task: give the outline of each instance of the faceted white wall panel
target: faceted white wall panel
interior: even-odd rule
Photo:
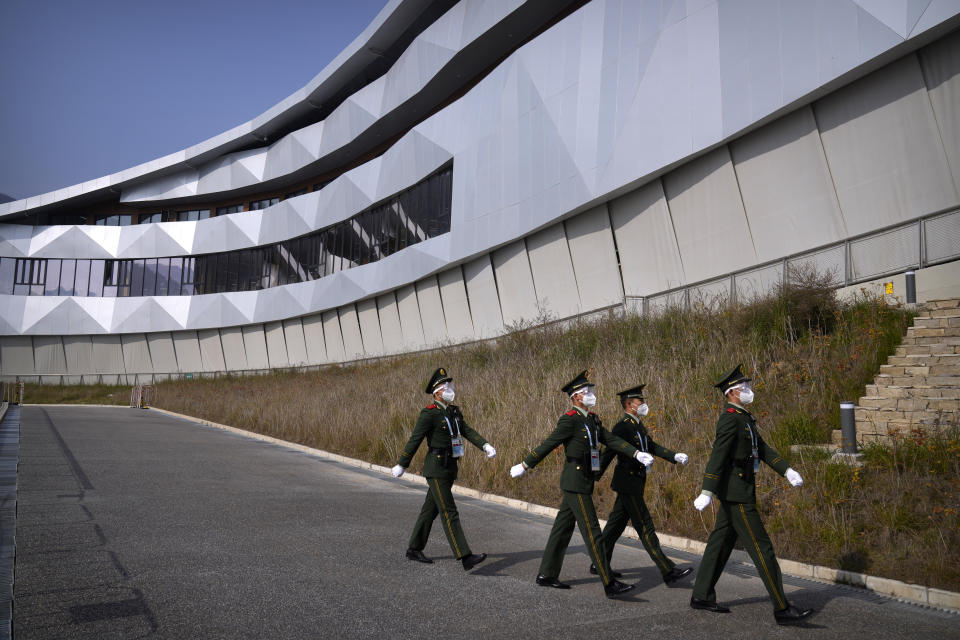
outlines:
[[[317,313],[302,318],[304,340],[307,352],[307,360],[309,364],[321,364],[329,361],[327,354],[324,333],[324,328],[322,314]]]
[[[850,234],[858,234],[957,205],[959,201],[917,58],[911,55],[818,101],[814,109],[842,211]]]
[[[264,325],[264,330],[266,341],[267,357],[270,368],[281,367],[286,367],[290,365],[290,360],[287,353],[287,348],[284,335],[284,327],[282,322],[274,322]]]
[[[623,302],[623,295],[614,242],[606,205],[602,205],[565,221],[565,226],[573,265],[579,291],[582,311],[588,311]]]
[[[339,316],[337,310],[333,310],[322,313],[322,322],[326,351],[327,360],[334,362],[343,361],[347,358],[344,346],[344,341],[342,336]]]
[[[690,283],[705,279],[715,274],[733,271],[756,263],[757,259],[727,147],[722,147],[664,176],[664,188],[672,218],[686,278]]]
[[[357,303],[357,313],[362,340],[363,350],[367,356],[383,355],[384,347],[377,307],[377,302],[375,298],[371,298]]]
[[[362,358],[366,356],[362,339],[356,307],[352,304],[339,308],[339,323],[343,342],[345,357],[348,360]]]
[[[4,367],[4,371],[19,372],[29,375],[35,373],[35,365],[32,341],[30,336],[5,336],[0,339],[0,363]]]
[[[37,373],[41,373],[62,374],[67,373],[66,364],[66,359],[62,339],[58,336],[34,336],[32,340],[32,345],[34,352],[34,359],[35,369]]]
[[[294,319],[283,321],[283,334],[289,366],[296,366],[306,365],[310,362],[304,336],[304,332],[300,317]]]
[[[242,328],[243,347],[246,355],[248,369],[265,369],[270,367],[267,351],[266,341],[264,333],[264,327],[261,325],[247,325]]]
[[[204,370],[212,370],[207,368],[204,358],[207,354],[207,349],[201,349],[202,344],[197,332],[193,331],[172,332],[172,338],[178,366],[180,372],[198,372]],[[228,368],[227,361],[222,361],[223,370]]]
[[[425,341],[428,346],[439,344],[447,339],[446,321],[438,284],[436,276],[416,282],[416,292]]]
[[[438,274],[439,289],[446,323],[446,340],[457,342],[473,339],[474,334],[468,301],[461,268],[459,266]]]
[[[125,371],[128,373],[149,373],[153,371],[153,367],[145,334],[125,334],[121,336],[121,341]]]
[[[472,322],[477,338],[487,338],[496,336],[503,332],[503,319],[501,313],[500,300],[490,257],[486,255],[463,266],[465,284],[470,303]]]
[[[220,330],[220,335],[225,363],[225,368],[229,370],[245,370],[249,368],[245,351],[243,335],[241,327],[227,327]]]
[[[960,30],[921,50],[919,57],[928,92],[955,184],[960,185],[960,54]]]
[[[539,310],[552,317],[562,318],[578,314],[581,310],[579,294],[570,255],[570,249],[563,224],[556,224],[527,238],[526,245],[537,298]]]
[[[95,335],[91,337],[93,361],[93,373],[104,374],[125,373],[120,335]]]
[[[83,374],[93,372],[93,359],[91,338],[88,336],[63,336],[63,343],[66,356],[67,372],[74,374]],[[8,338],[4,338],[0,342],[1,346]],[[5,370],[12,370],[7,368],[4,363]]]
[[[147,334],[148,347],[150,351],[151,361],[154,372],[161,373],[177,373],[178,369],[173,341],[170,333],[157,333]]]
[[[408,349],[416,349],[425,344],[423,328],[415,285],[411,285],[399,288],[396,292],[396,297],[404,345]]]
[[[848,236],[811,108],[803,108],[730,144],[730,151],[736,171],[736,175],[759,261],[767,261],[840,240]]]
[[[631,296],[643,296],[677,287],[686,282],[672,221],[660,179],[608,203],[620,257],[625,294]]]
[[[395,294],[391,292],[378,297],[377,303],[381,334],[385,353],[395,353],[403,351],[403,336]]]
[[[493,252],[491,260],[496,278],[497,292],[499,296],[504,325],[511,325],[536,318],[538,314],[537,297],[530,269],[530,265],[524,241],[520,240]]]
[[[187,368],[181,363],[178,368],[184,372],[201,370],[205,372],[226,370],[226,365],[220,331],[216,329],[208,329],[196,331],[199,348],[201,363],[199,369],[195,368]],[[189,364],[196,364],[192,360]]]

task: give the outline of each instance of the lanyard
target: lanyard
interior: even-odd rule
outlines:
[[[750,424],[751,423],[747,423],[747,427],[750,434],[752,450],[755,456],[758,449],[757,442],[757,438]]]
[[[452,439],[454,436],[453,430],[448,417],[444,414],[444,418],[448,427],[448,430]],[[455,421],[457,425],[457,432],[456,437],[461,435],[459,423],[458,419],[455,416]]]
[[[647,437],[643,436],[637,431],[636,433],[641,444],[642,450],[644,452],[648,452],[649,446],[648,447]]]
[[[594,449],[598,447],[598,442],[595,442],[593,434],[591,431],[589,423],[585,423],[584,427],[585,427],[588,435],[588,439],[591,449]],[[599,436],[597,432],[597,441]]]

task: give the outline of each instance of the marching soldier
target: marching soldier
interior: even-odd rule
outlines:
[[[620,453],[636,457],[644,465],[652,461],[652,457],[605,430],[597,416],[589,410],[597,402],[593,384],[588,381],[585,370],[561,389],[571,398],[573,408],[560,417],[554,431],[520,463],[510,468],[511,477],[516,478],[535,466],[548,454],[562,444],[566,454],[566,463],[561,474],[562,503],[548,539],[536,581],[539,586],[568,589],[569,585],[558,581],[564,557],[576,523],[604,586],[606,596],[612,598],[630,591],[634,586],[620,582],[611,574],[592,497],[595,475],[600,469],[600,444],[602,443]]]
[[[402,476],[423,440],[427,439],[428,449],[423,468],[423,475],[427,480],[428,492],[410,538],[406,555],[408,559],[428,564],[434,562],[422,553],[428,540],[433,521],[438,515],[442,515],[442,527],[455,556],[467,572],[486,559],[486,554],[473,554],[462,531],[458,512],[451,490],[458,473],[458,461],[464,454],[464,439],[484,450],[489,459],[496,455],[495,448],[466,423],[458,406],[452,403],[455,397],[454,382],[443,367],[433,373],[425,391],[433,396],[433,403],[422,409],[413,432],[392,472],[395,477]]]
[[[802,486],[802,479],[775,450],[762,440],[754,418],[745,408],[754,398],[749,378],[743,375],[739,365],[715,385],[726,396],[726,404],[718,420],[712,453],[705,469],[701,495],[694,502],[695,508],[702,511],[716,496],[719,501],[714,530],[710,534],[697,575],[690,604],[692,608],[727,614],[730,608],[719,605],[716,600],[715,586],[738,539],[751,557],[774,605],[775,620],[779,624],[794,624],[812,614],[812,609],[800,610],[788,602],[783,589],[781,572],[770,540],[756,508],[755,477],[761,460],[785,477],[795,487]]]
[[[618,458],[611,486],[618,496],[601,535],[609,564],[616,543],[623,532],[629,519],[639,536],[645,549],[660,571],[667,586],[671,586],[692,571],[691,567],[677,568],[661,549],[652,518],[644,501],[644,490],[648,465],[640,464],[635,458],[617,454],[613,449],[608,448],[601,458],[601,474],[614,458]],[[625,413],[612,430],[613,434],[631,444],[639,450],[668,461],[672,464],[679,463],[684,465],[689,461],[686,454],[672,451],[656,443],[649,435],[641,419],[648,414],[648,407],[643,396],[644,384],[617,393]],[[590,573],[597,574],[596,565],[591,565]],[[620,572],[612,571],[613,577],[620,577]]]

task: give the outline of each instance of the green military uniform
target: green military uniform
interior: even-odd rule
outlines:
[[[422,551],[426,546],[434,519],[440,514],[444,533],[456,558],[462,559],[472,554],[462,529],[457,508],[453,498],[452,486],[458,475],[459,458],[453,456],[452,439],[461,436],[479,448],[489,443],[466,423],[458,406],[437,401],[422,409],[412,434],[399,458],[398,464],[404,468],[408,467],[422,441],[427,439],[428,449],[423,468],[423,475],[427,480],[428,492],[410,538],[408,547],[412,550]],[[428,388],[428,393],[437,383],[437,375],[446,376],[444,369],[438,369]]]
[[[540,567],[540,575],[557,579],[561,570],[564,556],[573,532],[574,524],[578,526],[592,560],[605,587],[613,581],[592,497],[596,473],[591,471],[590,450],[602,443],[614,451],[628,455],[636,455],[635,447],[605,430],[596,414],[575,407],[561,416],[554,431],[522,461],[525,468],[533,468],[548,454],[560,445],[564,446],[566,461],[561,474],[562,503],[549,536]]]
[[[622,534],[629,519],[640,536],[641,542],[663,576],[667,576],[675,565],[661,550],[652,518],[644,501],[644,493],[646,477],[646,466],[634,458],[618,454],[613,449],[606,449],[602,459],[602,470],[606,469],[613,459],[618,458],[611,486],[618,496],[601,535],[609,564],[615,545]],[[641,420],[627,412],[611,430],[614,435],[633,445],[637,449],[675,464],[675,452],[656,443],[649,435]]]
[[[738,539],[753,561],[777,611],[786,609],[789,605],[783,589],[781,572],[770,540],[756,508],[755,479],[755,466],[761,459],[783,477],[789,467],[786,461],[762,439],[753,416],[741,406],[727,402],[717,422],[715,443],[704,473],[701,492],[717,498],[719,502],[715,526],[709,537],[697,575],[692,594],[694,598],[711,603],[716,601],[715,586]],[[738,366],[726,379],[717,385],[724,391],[739,382],[749,381],[740,372]]]

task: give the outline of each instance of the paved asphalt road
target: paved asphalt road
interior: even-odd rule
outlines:
[[[457,499],[473,550],[490,553],[489,560],[467,575],[455,561],[437,525],[426,551],[437,563],[424,566],[404,559],[405,542],[423,499],[423,487],[149,411],[129,409],[26,407],[22,413],[19,473],[14,638],[376,638],[386,640],[405,638],[704,638],[960,638],[960,616],[909,605],[863,591],[786,577],[786,589],[792,601],[818,610],[806,628],[777,627],[764,590],[752,567],[731,562],[717,589],[721,600],[734,608],[724,616],[689,609],[690,584],[667,590],[643,549],[632,540],[618,547],[614,561],[638,587],[629,599],[605,600],[598,580],[587,573],[589,561],[576,533],[561,577],[575,586],[570,592],[536,587],[534,579],[551,520],[463,497]],[[694,565],[699,558],[674,551],[673,557]],[[505,474],[511,461],[497,459]]]

